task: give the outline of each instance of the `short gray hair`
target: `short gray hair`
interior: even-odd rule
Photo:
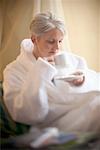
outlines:
[[[35,35],[39,36],[46,32],[50,31],[52,29],[56,28],[59,29],[64,35],[66,33],[65,29],[65,25],[64,25],[63,21],[60,21],[62,20],[55,18],[57,17],[50,12],[46,12],[48,13],[40,13],[35,16],[30,25],[30,28],[31,34],[35,34]]]

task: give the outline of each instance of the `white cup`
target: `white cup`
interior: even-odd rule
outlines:
[[[56,66],[61,67],[68,67],[68,65],[66,55],[63,51],[62,53],[60,53],[56,55],[55,54],[54,61]]]

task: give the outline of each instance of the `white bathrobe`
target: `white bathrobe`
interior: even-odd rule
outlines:
[[[87,131],[100,131],[100,101],[99,78],[99,74],[95,72],[88,69],[86,63],[84,59],[71,53],[66,52],[66,58],[71,69],[73,71],[77,69],[81,69],[85,73],[86,79],[85,83],[79,87],[71,86],[68,82],[61,80],[56,80],[55,77],[58,74],[62,72],[59,70],[54,66],[53,66],[41,58],[35,59],[36,58],[32,55],[33,45],[30,39],[24,39],[21,44],[21,52],[17,59],[8,65],[7,66],[4,71],[4,80],[3,84],[4,92],[4,101],[10,114],[14,120],[18,122],[23,123],[42,128],[47,127],[56,127],[63,131],[78,131],[82,132]],[[68,68],[64,68],[63,73],[68,73]],[[83,93],[88,92],[89,93]]]

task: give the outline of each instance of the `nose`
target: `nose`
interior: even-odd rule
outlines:
[[[60,46],[59,42],[56,42],[55,45],[54,49],[55,47],[55,50],[59,50]]]

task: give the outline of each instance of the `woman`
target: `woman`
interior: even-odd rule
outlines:
[[[85,84],[85,76],[82,71],[87,70],[87,65],[83,58],[67,52],[66,57],[69,65],[61,69],[58,68],[55,62],[57,55],[60,51],[62,42],[65,34],[64,24],[54,16],[50,13],[41,13],[36,15],[32,22],[30,26],[31,34],[31,39],[27,39],[22,41],[21,46],[21,52],[17,59],[6,67],[4,71],[4,81],[3,85],[4,89],[4,98],[5,104],[14,121],[30,125],[35,126],[42,128],[47,127],[56,127],[64,131],[78,131],[82,132],[87,131],[100,131],[100,92],[77,93],[72,90],[79,86],[79,88]],[[74,75],[74,77],[78,75],[78,78],[70,80],[63,80],[62,77],[63,74],[68,74]],[[57,76],[61,76],[61,77],[61,78],[57,78]]]

